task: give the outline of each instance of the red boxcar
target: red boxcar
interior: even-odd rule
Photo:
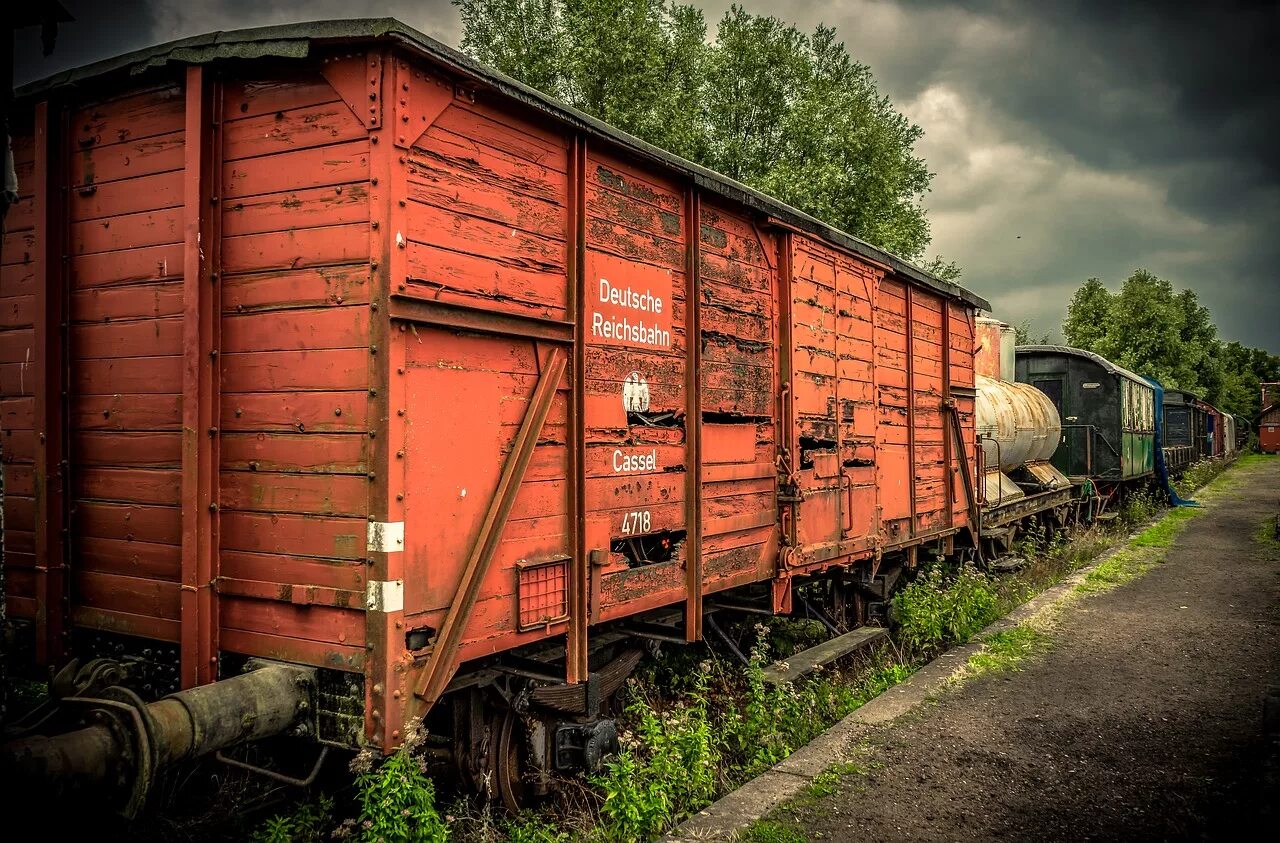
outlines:
[[[700,638],[706,594],[754,587],[773,611],[790,609],[794,584],[847,569],[865,582],[971,527],[974,315],[983,300],[729,180],[657,150],[507,80],[394,21],[351,21],[227,33],[170,44],[54,78],[21,91],[15,156],[23,193],[4,235],[0,356],[5,465],[5,537],[9,617],[25,622],[36,663],[145,649],[156,691],[214,681],[250,655],[322,667],[320,735],[337,743],[397,746],[409,717],[425,712],[447,691],[491,683],[496,655],[524,647],[575,686],[598,669],[593,653],[620,638],[618,621],[656,610],[684,609],[680,637]]]
[[[1276,402],[1280,394],[1280,383],[1262,383],[1261,388],[1261,410],[1258,429],[1259,449],[1265,453],[1280,453],[1280,402]]]

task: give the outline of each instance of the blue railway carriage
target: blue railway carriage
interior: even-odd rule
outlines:
[[[1146,379],[1094,353],[1066,346],[1033,345],[1016,348],[1016,379],[1040,389],[1054,402],[1062,420],[1062,440],[1051,462],[1074,481],[1091,480],[1097,483],[1120,483],[1148,477],[1154,473],[1155,426],[1155,389]]]

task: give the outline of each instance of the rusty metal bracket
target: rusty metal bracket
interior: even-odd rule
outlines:
[[[778,256],[777,252],[778,248],[777,243],[772,251],[767,246],[765,233],[761,226],[760,220],[752,219],[752,228],[762,252],[762,254],[768,265],[770,271],[777,271]],[[700,227],[697,233],[700,236]]]
[[[434,76],[402,59],[393,59],[393,85],[390,97],[391,120],[388,129],[393,131],[397,148],[407,149],[415,145],[418,140],[453,101],[455,97],[455,88],[452,83]]]
[[[429,707],[438,700],[457,666],[457,648],[483,580],[496,550],[511,509],[515,501],[568,361],[564,349],[554,347],[533,391],[530,403],[503,467],[503,471],[467,560],[456,592],[432,646],[431,653],[417,679],[414,693]]]
[[[371,130],[378,127],[382,120],[382,95],[383,60],[379,52],[371,51],[367,55],[363,53],[334,56],[323,60],[321,74],[365,128]]]

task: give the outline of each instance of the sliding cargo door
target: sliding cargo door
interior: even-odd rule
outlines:
[[[403,252],[407,278],[391,290],[392,337],[387,359],[393,391],[403,387],[401,406],[395,407],[391,430],[404,429],[403,449],[388,444],[390,471],[403,487],[404,627],[394,645],[426,659],[414,690],[425,699],[436,700],[459,663],[566,632],[570,614],[574,572],[572,374],[573,195],[569,137],[470,98],[453,97],[425,130],[391,161],[405,181],[404,221]],[[393,549],[396,536],[389,534],[381,540]]]
[[[777,314],[774,294],[778,244],[776,235],[763,232],[749,220],[715,206],[703,205],[700,212],[700,343],[699,398],[702,415],[701,432],[702,588],[709,592],[773,576],[778,546],[777,512],[776,419]]]
[[[795,540],[802,562],[816,562],[873,548],[876,534],[876,466],[877,462],[873,348],[874,318],[871,297],[879,278],[879,270],[798,236],[793,239],[791,286],[792,377],[789,392],[795,430],[797,463],[789,467],[797,488]]]

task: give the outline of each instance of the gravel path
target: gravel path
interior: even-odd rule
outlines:
[[[1262,702],[1269,684],[1280,680],[1280,562],[1271,561],[1253,538],[1261,523],[1280,509],[1280,459],[1233,471],[1226,491],[1178,537],[1165,562],[1134,583],[1075,602],[1062,613],[1050,651],[1015,673],[978,678],[897,724],[866,732],[862,773],[843,776],[834,794],[783,811],[812,840],[1055,840],[1280,839],[1257,829],[1267,742],[1263,737]]]

